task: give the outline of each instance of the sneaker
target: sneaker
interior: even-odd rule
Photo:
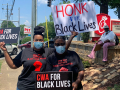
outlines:
[[[106,62],[108,60],[103,59],[103,62]]]
[[[89,55],[86,56],[92,59],[96,58],[94,57],[92,57]]]

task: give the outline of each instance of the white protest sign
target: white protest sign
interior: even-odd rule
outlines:
[[[52,12],[54,23],[54,24],[56,35],[57,36],[71,35],[71,31],[75,31],[80,33],[94,31],[99,29],[97,21],[96,14],[95,10],[94,3],[93,1],[88,1],[90,2],[76,3],[65,4],[57,5],[58,6],[53,5],[51,6]]]

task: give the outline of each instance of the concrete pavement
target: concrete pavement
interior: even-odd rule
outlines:
[[[6,62],[4,57],[3,57],[1,58],[0,59],[1,60],[3,60],[2,67],[1,65],[0,78],[0,90],[16,90],[17,83],[18,77],[20,74],[23,68],[24,67],[21,67],[17,69],[13,69],[9,68],[9,67]],[[17,55],[13,55],[11,57],[13,58]]]
[[[6,62],[5,59],[2,64],[1,70],[0,74],[1,72],[0,77],[0,90],[16,90],[17,83],[18,77],[20,74],[22,70],[22,67],[21,67],[17,69],[13,69],[9,68],[9,67]]]

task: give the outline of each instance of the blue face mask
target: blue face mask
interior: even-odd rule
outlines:
[[[43,46],[43,42],[34,42],[34,45],[36,49],[41,49]]]
[[[65,51],[65,46],[55,46],[56,52],[59,54],[63,54]]]

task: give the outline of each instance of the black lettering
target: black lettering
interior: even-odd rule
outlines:
[[[76,25],[75,24],[74,26],[72,22],[73,27],[73,31],[77,31],[76,27],[75,29]]]
[[[92,23],[91,23],[87,25],[91,28],[93,28],[92,25]]]
[[[86,31],[86,28],[89,29],[89,23],[88,26],[87,26],[84,21],[84,28]]]
[[[96,27],[95,23],[96,24],[97,23],[93,22],[94,27],[92,28],[95,29]]]
[[[60,29],[58,24],[55,25],[56,33],[58,36],[58,29],[60,31],[61,31],[61,33],[59,33],[60,34],[63,32],[61,30],[62,29]]]
[[[79,32],[80,31],[84,31],[84,29],[80,29],[80,22],[78,21]]]
[[[63,35],[64,33],[64,32],[62,24],[61,23],[62,33]]]
[[[70,31],[72,31],[70,28],[73,27],[73,23],[72,21],[72,25],[69,26],[69,32]]]
[[[68,29],[66,25],[64,28],[64,32],[68,32]]]

